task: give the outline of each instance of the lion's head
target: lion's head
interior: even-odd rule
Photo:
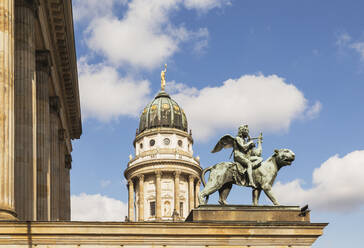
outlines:
[[[291,165],[291,164],[294,160],[295,159],[295,155],[291,150],[287,149],[281,149],[277,150],[278,149],[274,150],[274,155],[272,156],[276,158],[276,163],[281,167],[287,165]]]

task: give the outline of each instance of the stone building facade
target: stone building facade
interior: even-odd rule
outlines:
[[[128,181],[129,201],[129,207],[128,216],[129,221],[166,221],[181,220],[185,219],[190,211],[197,206],[198,201],[197,197],[200,187],[200,177],[202,170],[199,163],[199,159],[193,156],[193,140],[190,132],[188,134],[188,125],[185,113],[175,101],[165,92],[161,91],[157,95],[144,109],[141,115],[139,128],[136,133],[136,137],[134,141],[135,153],[135,158],[131,156],[125,172],[125,176]]]
[[[72,144],[70,140],[79,138],[82,132],[74,37],[71,0],[0,0],[0,143],[0,219],[5,220],[14,219],[31,221],[70,220],[70,177]]]

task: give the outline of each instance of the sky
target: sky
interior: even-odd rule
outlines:
[[[276,148],[290,148],[297,156],[292,166],[281,168],[273,189],[280,204],[301,206],[308,204],[311,211],[311,222],[330,222],[313,247],[319,248],[360,247],[364,241],[362,225],[364,218],[364,133],[363,129],[364,83],[364,1],[244,0],[73,0],[73,7],[83,127],[82,139],[73,141],[73,166],[71,172],[72,220],[123,220],[127,214],[127,195],[126,181],[123,174],[130,154],[134,154],[133,142],[141,111],[160,89],[160,72],[167,62],[166,89],[185,111],[194,139],[194,156],[200,156],[202,168],[229,159],[230,149],[214,154],[209,153],[220,137],[226,134],[236,135],[238,125],[249,124],[252,138],[263,132],[263,158],[268,158]],[[227,201],[232,204],[251,204],[251,194],[249,188],[234,187]],[[217,203],[217,193],[210,198],[210,203]],[[271,204],[264,195],[261,204]]]

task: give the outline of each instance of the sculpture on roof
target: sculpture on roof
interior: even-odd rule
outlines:
[[[283,149],[275,150],[273,155],[263,162],[262,155],[262,132],[258,138],[251,138],[249,135],[249,130],[247,125],[241,125],[238,130],[238,134],[235,138],[230,135],[223,136],[218,142],[212,151],[212,153],[218,152],[224,148],[233,148],[234,162],[222,162],[204,169],[202,173],[202,182],[205,187],[199,194],[199,201],[200,205],[206,204],[208,200],[209,195],[219,190],[219,203],[225,206],[227,197],[231,189],[233,184],[249,187],[253,187],[253,205],[257,205],[262,189],[274,205],[279,205],[271,190],[274,181],[280,168],[286,165],[290,165],[295,160],[295,155],[290,149]],[[210,171],[208,182],[206,184],[204,176],[207,171]],[[258,140],[258,145],[257,149],[253,140]]]
[[[164,65],[165,69],[161,71],[161,90],[164,91],[165,91],[165,87],[166,83],[165,76],[167,69],[167,64]]]

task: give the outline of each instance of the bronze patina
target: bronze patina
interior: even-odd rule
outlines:
[[[233,184],[249,187],[253,187],[253,205],[257,205],[262,189],[274,205],[279,205],[271,190],[274,181],[280,168],[287,165],[291,165],[295,158],[295,154],[290,149],[283,149],[275,150],[273,155],[263,162],[262,155],[262,132],[258,138],[250,138],[249,133],[248,125],[243,125],[239,127],[238,134],[235,138],[230,135],[226,135],[221,138],[212,151],[212,153],[218,152],[224,148],[233,148],[234,162],[222,162],[209,167],[203,170],[202,175],[202,181],[204,188],[199,195],[199,205],[207,204],[209,195],[219,190],[219,204],[226,205],[226,200]],[[211,172],[207,183],[206,184],[204,176],[207,171]],[[254,144],[254,139],[258,140],[258,147]]]

